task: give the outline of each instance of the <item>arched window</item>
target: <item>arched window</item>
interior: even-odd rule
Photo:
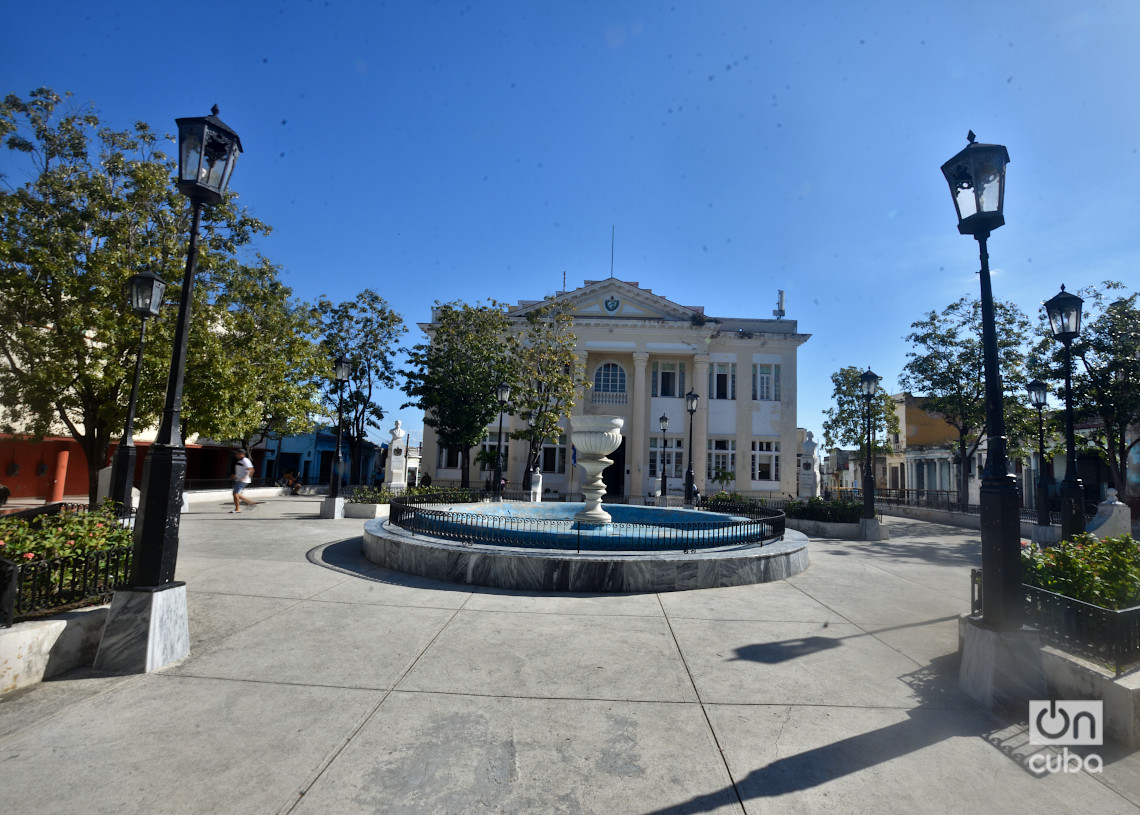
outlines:
[[[592,401],[596,404],[626,404],[626,374],[622,366],[613,362],[607,362],[599,366],[595,374]]]

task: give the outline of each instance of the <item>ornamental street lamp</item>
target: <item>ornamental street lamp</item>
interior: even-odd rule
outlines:
[[[343,391],[345,383],[349,382],[351,363],[342,353],[334,361],[334,379],[337,383],[338,400],[337,405],[337,431],[336,446],[334,458],[334,471],[331,476],[329,497],[335,499],[339,497],[341,479],[343,471],[343,454],[342,449],[343,427]]]
[[[863,518],[872,520],[875,516],[875,480],[873,472],[872,441],[872,402],[881,378],[868,368],[860,377],[860,384],[861,392],[866,404],[866,456],[863,483]]]
[[[136,448],[133,441],[133,423],[140,379],[145,341],[146,319],[158,316],[167,283],[148,269],[132,276],[127,283],[127,293],[131,309],[140,319],[140,334],[134,374],[123,435],[113,459],[109,497],[114,501],[123,515],[128,516],[133,506],[132,491],[136,466]]]
[[[222,201],[241,146],[238,134],[218,119],[215,105],[210,116],[176,119],[179,135],[178,188],[192,204],[192,221],[162,422],[144,464],[140,504],[135,524],[131,574],[128,587],[115,592],[94,665],[96,670],[146,673],[189,654],[185,583],[174,581],[182,503],[187,464],[180,417],[189,334],[198,234],[204,206]],[[161,620],[163,625],[150,625],[150,620]]]
[[[991,231],[1003,225],[1005,169],[1009,161],[1007,149],[1001,145],[975,143],[975,134],[970,130],[966,147],[941,167],[954,201],[960,234],[973,236],[979,244],[983,355],[985,380],[987,455],[980,490],[982,557],[982,593],[985,622],[1000,630],[1015,630],[1020,626],[1021,610],[1020,516],[1016,477],[1008,471],[1007,443],[1002,402],[1003,398],[997,351],[996,331],[987,244]]]
[[[1085,531],[1083,487],[1078,476],[1077,468],[1071,386],[1072,362],[1071,343],[1080,334],[1083,299],[1067,292],[1062,284],[1060,293],[1044,303],[1054,339],[1064,344],[1065,350],[1065,409],[1066,431],[1066,471],[1060,487],[1062,511],[1061,516],[1062,540],[1072,540],[1073,536]]]
[[[176,119],[179,136],[178,188],[192,203],[192,221],[162,422],[144,465],[143,486],[136,526],[131,586],[162,586],[173,582],[177,555],[178,533],[186,471],[186,453],[181,434],[181,412],[185,366],[188,348],[192,298],[198,247],[198,233],[204,206],[222,201],[238,154],[242,150],[239,136],[218,118],[216,105],[209,116]]]
[[[685,504],[692,504],[695,492],[693,462],[693,418],[698,406],[699,395],[691,389],[686,395],[686,409],[690,416],[688,462],[685,478]]]
[[[663,414],[659,419],[659,426],[662,433],[662,443],[660,453],[658,459],[661,470],[661,483],[660,487],[661,497],[661,505],[664,506],[667,493],[667,474],[665,460],[666,434],[668,429],[669,419],[667,415]]]
[[[1039,379],[1034,379],[1026,385],[1030,403],[1038,411],[1038,465],[1037,490],[1037,525],[1042,526],[1050,526],[1050,516],[1048,504],[1048,483],[1044,470],[1044,450],[1043,411],[1047,403],[1047,385]]]
[[[495,460],[493,493],[501,499],[502,493],[502,457],[501,450],[503,417],[510,395],[510,385],[504,382],[497,387],[497,398],[500,408]]]

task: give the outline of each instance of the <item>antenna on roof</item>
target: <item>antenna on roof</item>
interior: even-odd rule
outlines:
[[[566,272],[564,269],[562,275],[563,280],[562,287],[562,291],[565,292],[566,290]]]
[[[611,272],[610,277],[613,278],[614,256],[614,241],[615,227],[616,226],[612,225],[611,230]]]
[[[778,290],[778,297],[777,308],[771,313],[779,320],[785,316],[785,294],[784,290]]]

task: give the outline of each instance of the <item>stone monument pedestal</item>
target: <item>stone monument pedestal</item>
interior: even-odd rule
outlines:
[[[1040,639],[1037,630],[1024,626],[1014,631],[998,631],[987,625],[979,615],[965,618],[959,685],[963,692],[988,708],[1002,708],[1020,711],[1028,700],[1046,699],[1047,689],[1046,677],[1042,661]]]
[[[1116,488],[1108,488],[1107,493],[1107,499],[1098,504],[1096,515],[1087,525],[1086,531],[1102,539],[1131,534],[1131,512],[1130,507],[1117,499],[1118,494]]]

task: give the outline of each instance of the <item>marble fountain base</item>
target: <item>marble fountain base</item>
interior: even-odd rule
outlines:
[[[783,540],[761,546],[753,544],[728,546],[695,551],[611,552],[538,549],[480,544],[466,545],[415,535],[379,519],[365,522],[362,549],[366,559],[392,570],[464,584],[529,591],[603,593],[675,591],[752,584],[785,579],[806,569],[809,562],[806,535],[788,529]]]

